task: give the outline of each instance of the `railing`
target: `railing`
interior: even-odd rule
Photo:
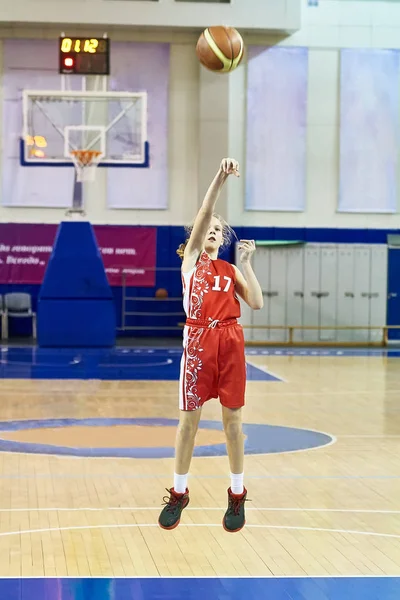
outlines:
[[[288,331],[288,337],[287,341],[261,340],[254,341],[250,340],[246,340],[246,346],[283,346],[288,347],[305,346],[310,347],[315,346],[362,347],[384,347],[388,345],[388,330],[400,330],[400,325],[392,326],[379,326],[375,327],[365,326],[298,326],[270,326],[248,325],[242,325],[244,330],[252,329],[269,331],[271,330]],[[381,331],[382,335],[380,341],[368,341],[362,340],[358,341],[312,340],[294,340],[294,333],[297,331],[305,331],[308,330],[320,331],[325,330],[344,330]],[[178,327],[183,329],[185,323],[181,322]]]
[[[287,331],[287,336],[285,341],[267,340],[246,340],[246,346],[311,346],[374,347],[383,347],[389,344],[389,330],[400,330],[400,325],[370,326],[344,326],[332,325],[326,326],[308,325],[252,325],[242,324],[244,330],[255,330],[268,332],[273,331]],[[161,298],[157,297],[127,296],[126,273],[122,274],[122,314],[121,331],[153,331],[155,336],[158,332],[182,330],[184,326],[185,314],[182,308],[182,296],[168,297]],[[313,331],[317,332],[328,331],[362,331],[366,332],[379,331],[380,335],[377,341],[368,340],[350,341],[322,340],[301,340],[295,339],[295,333]],[[130,317],[154,317],[154,325],[129,325],[126,319]],[[145,302],[147,310],[128,310],[127,305],[131,302]],[[176,317],[176,324],[172,325],[157,324],[157,319],[167,317]],[[180,268],[157,268],[153,270],[164,272],[172,272],[180,278]],[[154,302],[163,307],[163,311],[154,311],[150,309],[149,303],[154,306]],[[167,310],[171,303],[174,310]]]
[[[122,272],[122,300],[121,323],[120,331],[155,331],[180,331],[183,327],[179,322],[186,316],[182,308],[182,295],[175,297],[164,297],[166,298],[153,297],[131,296],[127,295],[127,278],[130,273]],[[136,302],[153,303],[167,307],[176,302],[178,310],[166,311],[161,312],[148,310],[144,311],[128,310],[127,307],[129,302]],[[155,321],[154,325],[129,325],[126,319],[130,317],[153,317]],[[169,326],[157,324],[157,319],[167,317],[177,317],[177,325]],[[164,268],[157,267],[153,268],[146,268],[146,270],[153,270],[159,272],[171,272],[176,274],[180,283],[180,268]]]
[[[323,346],[364,347],[369,346],[382,347],[387,346],[389,341],[388,334],[389,330],[400,330],[400,325],[392,326],[316,326],[271,326],[249,325],[243,325],[243,329],[268,330],[288,331],[288,339],[285,341],[263,340],[257,341],[246,341],[246,345],[251,346]],[[308,341],[306,340],[295,340],[294,337],[295,332],[302,331],[309,331],[314,331],[371,331],[382,331],[381,339],[377,341],[367,341],[363,340],[357,341],[315,340]]]

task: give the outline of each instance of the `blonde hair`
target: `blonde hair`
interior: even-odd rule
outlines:
[[[230,246],[232,239],[237,237],[234,231],[224,219],[217,213],[213,213],[213,217],[217,218],[220,221],[222,228],[223,243],[220,247],[221,250]],[[187,245],[193,228],[193,224],[189,226],[185,226],[186,238],[185,242],[181,244],[178,248],[176,252],[182,261],[184,257],[184,252]]]

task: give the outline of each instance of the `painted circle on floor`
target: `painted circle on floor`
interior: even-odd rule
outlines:
[[[0,422],[0,452],[8,452],[103,458],[168,458],[174,456],[174,440],[178,419],[150,418],[89,418],[87,419],[49,419]],[[290,452],[321,447],[332,443],[335,439],[326,433],[303,429],[262,424],[243,424],[243,431],[245,435],[245,454],[268,454]],[[201,421],[193,455],[198,457],[227,456],[222,423],[215,421]]]

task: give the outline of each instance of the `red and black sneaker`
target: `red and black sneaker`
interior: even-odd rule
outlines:
[[[247,490],[244,488],[243,494],[237,495],[232,493],[231,488],[228,488],[228,507],[223,519],[223,526],[225,531],[233,533],[241,530],[245,524],[245,511],[244,506],[247,499]]]
[[[175,528],[179,525],[182,511],[189,503],[189,491],[186,487],[186,493],[179,493],[175,492],[174,487],[166,491],[168,491],[170,495],[163,498],[165,506],[160,514],[158,522],[160,527],[167,530],[171,530]]]

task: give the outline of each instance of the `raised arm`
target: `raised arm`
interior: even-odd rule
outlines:
[[[194,223],[189,240],[185,249],[184,258],[182,267],[184,271],[188,271],[193,268],[203,248],[205,239],[215,210],[215,206],[223,186],[228,177],[232,174],[239,178],[239,165],[237,161],[233,159],[227,158],[222,160],[220,167],[209,188],[205,196]]]

